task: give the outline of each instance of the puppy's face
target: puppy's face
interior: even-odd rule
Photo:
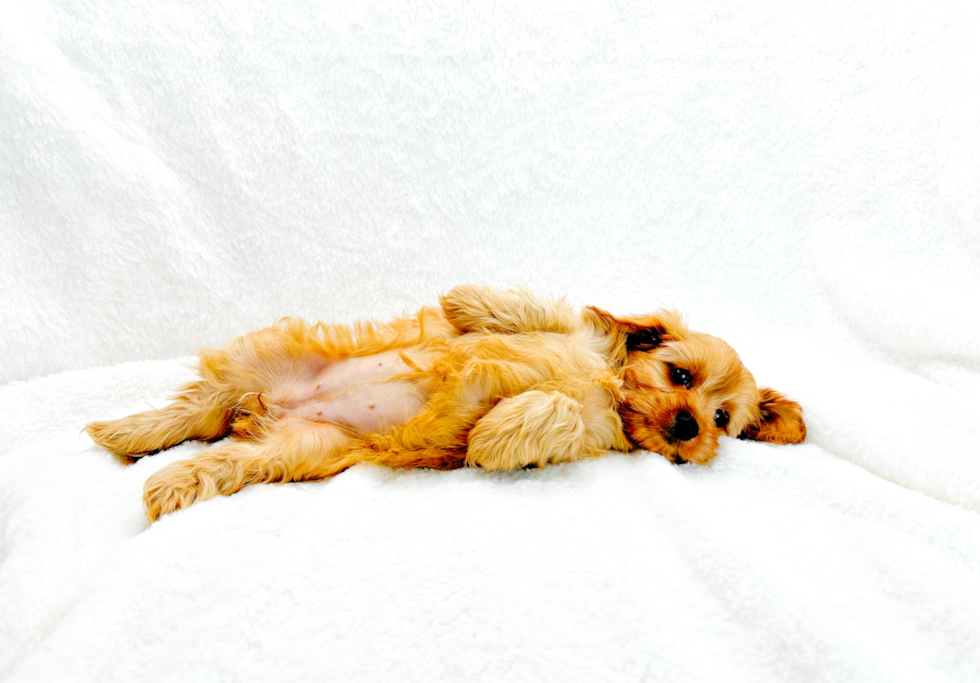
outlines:
[[[799,443],[806,435],[800,407],[769,389],[760,390],[734,350],[719,338],[689,330],[675,312],[665,312],[638,318],[616,318],[598,309],[591,309],[608,329],[616,355],[622,360],[624,372],[623,398],[619,410],[626,434],[637,447],[662,454],[674,463],[707,463],[716,455],[719,437],[723,435],[782,443]]]

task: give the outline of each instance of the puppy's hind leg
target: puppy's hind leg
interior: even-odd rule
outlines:
[[[210,440],[229,433],[231,413],[235,406],[235,399],[233,395],[218,390],[203,381],[197,381],[184,386],[170,404],[162,409],[147,411],[112,421],[94,422],[88,424],[84,429],[97,444],[119,455],[138,457],[168,448],[188,439]]]
[[[191,459],[174,462],[149,477],[144,485],[144,502],[148,519],[153,522],[162,515],[187,507],[193,503],[221,495],[230,495],[250,484],[313,480],[333,476],[352,464],[344,462],[350,438],[341,428],[331,424],[290,421],[277,423],[256,441],[229,440]]]
[[[251,484],[317,480],[335,476],[358,463],[407,468],[455,469],[464,466],[465,454],[451,449],[371,444],[352,436],[342,428],[329,423],[313,423],[298,419],[280,421],[263,434],[260,441],[227,441],[191,459],[172,463],[149,477],[144,487],[144,501],[147,517],[152,522],[161,516],[218,495],[230,495]]]

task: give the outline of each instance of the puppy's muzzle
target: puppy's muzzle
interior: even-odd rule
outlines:
[[[696,419],[686,410],[679,410],[675,415],[674,419],[669,429],[669,435],[671,439],[678,441],[685,442],[695,438],[699,433],[699,428]]]

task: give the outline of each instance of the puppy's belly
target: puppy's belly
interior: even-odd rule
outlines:
[[[314,363],[279,389],[274,399],[280,417],[292,416],[304,418],[312,421],[338,424],[362,433],[372,432],[406,422],[420,411],[425,401],[422,389],[409,379],[393,379],[398,375],[413,371],[401,358],[398,351],[387,351],[375,355]],[[425,354],[415,351],[405,353],[412,362],[424,367],[428,360]]]

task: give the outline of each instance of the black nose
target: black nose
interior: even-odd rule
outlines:
[[[681,410],[676,413],[671,429],[671,436],[678,441],[687,441],[693,439],[698,435],[699,431],[698,423],[688,411]]]

